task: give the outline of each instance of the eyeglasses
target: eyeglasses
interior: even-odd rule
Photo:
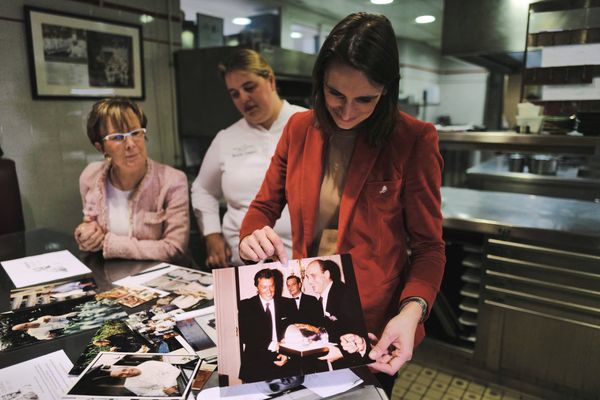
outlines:
[[[145,137],[146,129],[144,128],[138,128],[126,133],[115,133],[106,135],[102,139],[104,142],[108,141],[116,143],[120,143],[125,141],[127,137],[131,137],[134,140],[140,140]]]

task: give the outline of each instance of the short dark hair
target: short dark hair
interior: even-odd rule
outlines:
[[[301,278],[296,275],[291,275],[286,278],[286,282],[291,279],[295,279],[297,283],[297,284],[301,284]]]
[[[125,115],[126,111],[131,111],[137,117],[142,128],[147,128],[147,118],[141,106],[124,97],[114,97],[100,100],[94,104],[88,116],[87,125],[87,136],[92,144],[98,143],[102,144],[103,133],[105,132],[107,120],[110,120],[113,126],[118,127],[126,127],[128,122]]]
[[[329,272],[331,280],[334,282],[340,282],[341,278],[340,269],[337,263],[331,260],[325,260],[317,259],[310,262],[317,262],[320,268],[323,273],[327,271]]]
[[[368,135],[367,141],[372,146],[380,146],[389,138],[395,128],[399,113],[398,102],[400,73],[399,56],[396,37],[390,21],[382,15],[359,12],[347,16],[335,26],[323,44],[315,62],[313,70],[313,90],[314,106],[317,123],[326,134],[330,134],[337,129],[335,123],[326,108],[324,96],[324,76],[329,65],[333,62],[339,62],[363,72],[372,83],[383,86],[384,90],[371,116],[364,121],[357,128],[360,133]]]
[[[249,49],[242,48],[236,50],[224,61],[218,65],[218,69],[221,76],[223,79],[229,73],[235,71],[243,71],[253,73],[267,79],[275,76],[272,68],[264,58],[256,51]]]
[[[275,284],[276,279],[276,275],[275,270],[269,269],[268,267],[257,272],[254,277],[254,283],[255,287],[258,287],[258,283],[259,279],[273,279]]]

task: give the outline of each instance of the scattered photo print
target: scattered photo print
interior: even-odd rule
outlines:
[[[122,318],[127,316],[119,304],[113,300],[105,299],[97,301],[83,298],[49,305],[0,314],[0,351],[6,350],[77,333],[86,330],[99,328],[104,321]]]
[[[176,326],[186,341],[200,357],[210,362],[211,360],[216,359],[217,353],[217,336],[214,312],[206,315],[176,321]]]
[[[75,280],[69,280],[61,281],[35,286],[11,290],[10,298],[11,310],[34,307],[95,295],[97,292],[97,285],[92,277]]]
[[[197,355],[174,355],[127,353],[99,353],[78,380],[63,398],[89,397],[134,398],[139,399],[147,398],[182,399],[186,398],[201,361]]]
[[[109,321],[105,321],[92,338],[90,343],[86,347],[77,361],[69,372],[70,375],[79,375],[100,352],[105,352],[156,353],[156,349],[150,348],[151,344],[140,335],[130,329],[124,320],[113,320]]]
[[[96,299],[112,299],[117,301],[118,303],[130,308],[134,308],[158,297],[157,293],[146,288],[117,287],[112,289],[109,291],[100,293],[96,295]]]
[[[177,315],[183,313],[183,310],[176,308],[171,305],[163,306],[155,305],[148,309],[131,315],[127,318],[126,323],[131,330],[143,338],[149,347],[156,353],[171,353],[175,352],[180,353],[193,353],[193,349],[180,334],[177,328],[176,319]]]

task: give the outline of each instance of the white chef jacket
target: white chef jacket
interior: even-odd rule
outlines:
[[[251,202],[260,188],[274,151],[287,121],[294,113],[307,110],[299,106],[291,105],[284,100],[280,114],[269,130],[251,125],[243,118],[217,134],[205,155],[198,175],[191,187],[191,196],[192,206],[198,222],[199,228],[205,236],[212,233],[222,233],[233,254],[232,259],[233,265],[242,265],[238,252],[240,226]],[[288,257],[292,254],[291,228],[288,208],[286,206],[274,228],[283,241]],[[219,216],[219,200],[222,196],[226,200],[227,208],[221,228]]]

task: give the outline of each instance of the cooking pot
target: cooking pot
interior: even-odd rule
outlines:
[[[558,167],[558,160],[555,156],[543,154],[533,155],[530,161],[529,170],[530,173],[544,175],[556,175]]]
[[[517,153],[513,153],[508,156],[508,168],[509,172],[523,172],[524,168],[528,161],[526,156],[522,154]]]

